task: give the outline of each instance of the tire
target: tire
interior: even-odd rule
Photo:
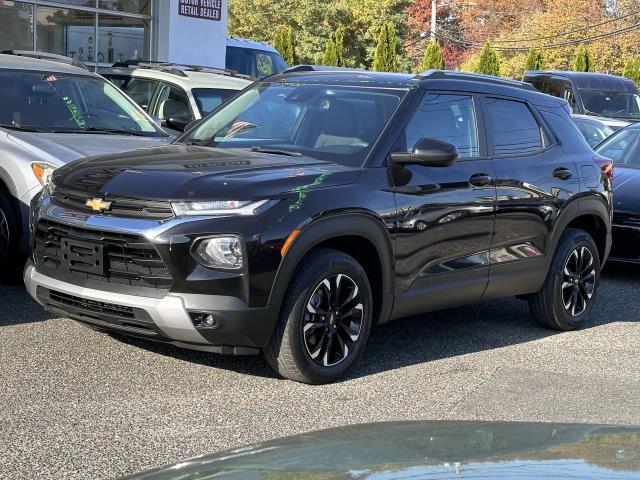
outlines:
[[[596,300],[600,277],[600,260],[597,247],[593,239],[587,232],[577,229],[567,229],[561,237],[544,284],[541,290],[528,298],[530,309],[536,321],[544,327],[562,331],[574,330],[584,325],[591,312]]]
[[[302,262],[293,276],[283,301],[279,320],[270,342],[262,352],[268,364],[281,376],[299,382],[313,384],[323,384],[337,380],[353,365],[365,347],[372,326],[372,297],[370,285],[365,271],[355,259],[339,251],[328,249],[318,249],[311,252]],[[341,303],[343,308],[337,308]]]
[[[18,220],[19,216],[8,192],[0,185],[0,272],[8,272],[7,279],[13,280],[18,278],[21,264],[23,257],[20,251],[21,226]]]

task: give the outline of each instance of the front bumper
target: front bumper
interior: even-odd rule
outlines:
[[[28,263],[24,272],[25,285],[30,295],[48,310],[96,328],[167,343],[186,348],[225,354],[245,355],[258,353],[269,341],[277,320],[278,311],[275,307],[250,308],[239,298],[230,296],[168,293],[162,299],[104,291],[80,286],[49,277],[38,272],[32,263]],[[210,313],[219,321],[215,328],[197,327],[192,317],[193,313]]]

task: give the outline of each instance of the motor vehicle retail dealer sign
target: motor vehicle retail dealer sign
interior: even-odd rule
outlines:
[[[178,4],[179,10],[179,15],[216,21],[220,21],[222,16],[222,0],[179,0]]]

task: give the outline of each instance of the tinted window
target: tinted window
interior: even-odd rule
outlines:
[[[427,94],[413,116],[405,131],[405,137],[400,141],[405,143],[399,149],[410,152],[420,138],[432,138],[447,142],[456,146],[461,157],[474,157],[479,155],[475,110],[472,97],[459,95]]]
[[[488,98],[486,102],[490,136],[494,155],[514,155],[532,153],[542,149],[543,145],[541,130],[539,125],[526,104],[515,101]]]
[[[137,103],[144,109],[148,110],[149,105],[158,82],[138,79],[132,79],[124,88],[125,92]]]
[[[598,122],[577,118],[576,117],[575,121],[580,131],[584,136],[588,144],[592,147],[598,144],[614,132],[613,130],[605,125]]]
[[[258,77],[262,77],[280,72],[287,68],[287,64],[278,53],[247,48],[233,47],[227,47],[226,52],[226,68],[244,74]]]
[[[637,146],[640,130],[636,129],[625,129],[617,132],[599,145],[596,151],[600,154],[613,160],[614,164],[623,165],[635,165],[640,164],[640,159],[634,154]]]
[[[225,101],[238,92],[236,90],[201,88],[196,88],[191,91],[202,116],[206,115],[212,111]]]

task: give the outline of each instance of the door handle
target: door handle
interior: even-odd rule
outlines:
[[[556,168],[553,172],[553,176],[562,180],[566,180],[570,178],[573,174],[574,173],[570,170],[566,168],[562,167],[558,168]]]
[[[478,187],[483,187],[489,185],[493,182],[493,178],[489,175],[485,173],[476,173],[469,178],[469,184]]]

